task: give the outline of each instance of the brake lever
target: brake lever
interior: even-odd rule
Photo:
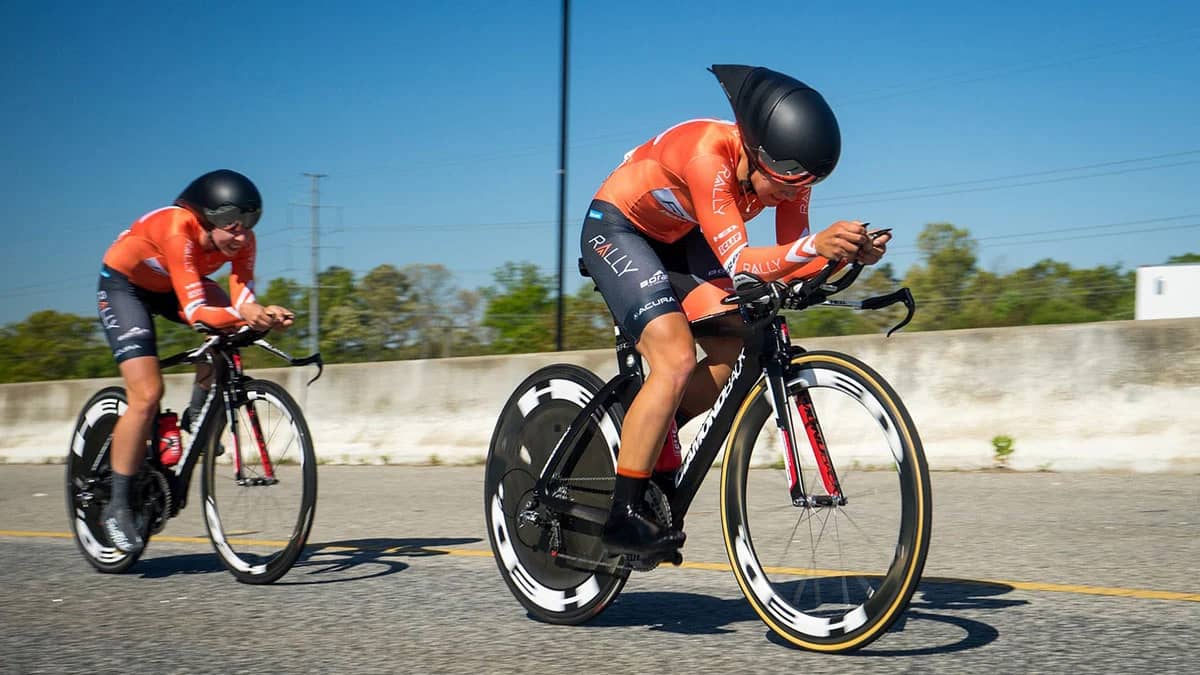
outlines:
[[[318,351],[308,356],[299,358],[293,357],[277,347],[271,344],[263,338],[259,338],[252,343],[286,361],[293,366],[301,366],[315,364],[318,368],[318,373],[305,384],[309,386],[322,376],[323,370],[323,359]]]
[[[901,302],[907,309],[906,316],[895,326],[887,332],[887,338],[908,324],[914,316],[915,310],[915,301],[909,288],[905,287],[888,294],[865,299],[861,303],[862,308],[870,310],[879,309],[890,306]]]
[[[317,366],[318,370],[317,374],[305,384],[310,387],[316,380],[320,378],[323,372],[323,360],[319,352],[306,357],[291,360],[291,364],[295,366],[301,366],[313,364]]]

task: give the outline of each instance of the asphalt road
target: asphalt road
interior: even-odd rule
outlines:
[[[124,576],[92,572],[67,534],[61,466],[0,466],[0,673],[78,672],[219,673],[304,672],[606,673],[1043,672],[1196,672],[1200,649],[1200,476],[979,473],[933,473],[935,527],[925,577],[904,618],[882,639],[855,654],[831,656],[797,650],[772,635],[747,604],[725,564],[713,473],[689,514],[685,566],[634,575],[614,605],[584,627],[551,626],[530,619],[504,585],[487,545],[482,506],[482,467],[320,467],[320,496],[310,548],[293,570],[273,587],[239,585],[216,561],[194,503],[154,541],[141,561]]]

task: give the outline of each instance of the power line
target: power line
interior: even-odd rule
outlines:
[[[900,201],[978,192],[982,192],[1041,185],[1078,180],[1177,167],[1196,164],[1200,163],[1200,159],[1155,166],[1132,168],[1106,172],[1102,172],[1079,176],[1074,176],[1055,178],[1004,185],[980,187],[946,191],[924,194],[875,199],[847,201],[842,201],[835,204],[827,204],[825,200],[821,201],[821,206],[842,206],[881,203],[885,202]]]
[[[823,197],[821,201],[854,199],[902,193],[923,191],[1010,180],[1026,179],[1034,177],[1073,172],[1126,164],[1152,161],[1196,154],[1200,154],[1200,149],[1143,157],[1126,159],[1079,166],[1033,172],[1028,172],[1003,176],[914,187],[901,188],[879,191],[841,195],[832,195]]]
[[[1037,237],[1064,232],[1075,232],[1084,231],[1093,233],[1097,230],[1178,220],[1189,218],[1200,217],[1200,213],[1190,213],[1177,215],[1097,225],[1088,225],[1052,228],[1044,228],[1039,230],[1017,233],[976,237],[970,237],[971,241],[975,243],[1000,239],[1012,239],[1026,237]],[[887,250],[889,254],[901,252],[920,251],[919,245],[908,245],[900,247],[891,247]],[[1142,230],[1128,230],[1117,234],[1139,232]],[[1084,235],[1070,239],[1083,239],[1092,235]],[[1017,242],[1018,245],[1031,242]],[[1189,225],[1179,227],[1193,227]]]
[[[1032,61],[1021,64],[963,71],[913,84],[888,86],[877,92],[889,89],[902,89],[902,91],[878,94],[868,93],[857,98],[851,97],[839,105],[852,105],[893,98],[926,91],[949,85],[958,86],[1074,63],[1099,59],[1196,39],[1197,33],[1189,33],[1168,39],[1155,37],[1141,43],[1131,45],[1127,42],[1111,43],[1097,46],[1073,56],[1045,61]]]

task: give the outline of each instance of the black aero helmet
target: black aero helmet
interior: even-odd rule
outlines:
[[[206,230],[229,228],[240,222],[244,229],[252,229],[262,215],[262,199],[259,191],[252,181],[240,173],[225,168],[204,174],[197,178],[188,185],[175,201],[175,205],[188,209],[198,217]]]
[[[737,124],[752,164],[778,180],[790,183],[810,184],[818,182],[832,173],[837,164],[841,149],[840,131],[835,115],[823,97],[811,87],[789,76],[766,68],[741,65],[713,65],[710,69],[719,81],[731,103]]]

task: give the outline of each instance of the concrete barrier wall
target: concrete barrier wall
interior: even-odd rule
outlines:
[[[1016,439],[1010,467],[1022,470],[1200,471],[1200,318],[898,334],[890,340],[878,335],[802,340],[806,348],[844,351],[872,365],[900,394],[919,428],[931,466],[936,469],[969,469],[993,466],[992,437],[1004,434]],[[496,417],[516,385],[537,367],[562,361],[580,364],[607,378],[616,372],[611,350],[592,351],[329,366],[323,378],[308,389],[303,385],[314,369],[271,369],[252,374],[283,383],[304,406],[322,460],[355,463],[471,463],[485,458]],[[60,461],[79,410],[95,390],[120,380],[75,380],[0,386],[0,462]],[[165,405],[179,410],[189,398],[190,375],[168,375]],[[698,424],[693,422],[682,433],[685,443]]]

